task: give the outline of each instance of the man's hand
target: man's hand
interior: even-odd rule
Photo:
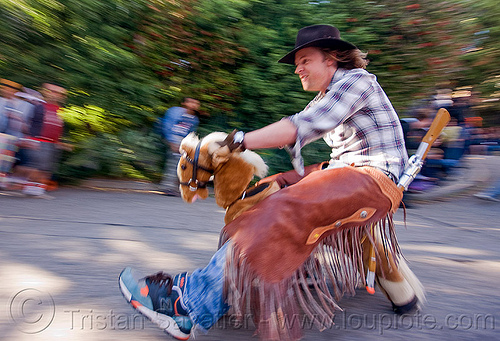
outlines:
[[[220,141],[212,143],[208,146],[208,151],[215,163],[225,162],[229,156],[233,152],[240,152],[246,150],[243,144],[244,134],[240,131],[235,130],[230,134],[228,135],[224,141]]]
[[[217,143],[222,147],[226,146],[229,148],[229,152],[238,151],[240,152],[245,150],[246,149],[244,145],[244,134],[242,131],[238,131],[235,129],[228,135],[224,141]]]

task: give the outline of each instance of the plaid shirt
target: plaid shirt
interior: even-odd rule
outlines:
[[[287,118],[297,126],[297,138],[295,144],[287,148],[292,157],[292,162],[295,168],[299,173],[303,172],[303,161],[300,151],[303,146],[322,137],[332,150],[330,163],[340,162],[350,165],[375,167],[398,178],[403,171],[408,158],[406,151],[402,129],[398,116],[386,95],[376,80],[375,76],[362,69],[347,70],[339,68],[335,73],[325,95],[318,94],[303,111]]]

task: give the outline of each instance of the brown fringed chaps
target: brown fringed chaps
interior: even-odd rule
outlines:
[[[382,172],[370,167],[344,167],[313,172],[294,185],[280,190],[241,214],[224,228],[223,233],[231,240],[225,270],[225,296],[233,314],[242,319],[251,314],[261,340],[298,340],[301,336],[301,319],[306,318],[321,330],[333,326],[334,311],[340,309],[337,302],[346,293],[353,294],[360,281],[365,282],[365,271],[362,254],[362,242],[367,239],[372,245],[376,242],[374,236],[376,229],[384,242],[385,255],[375,252],[379,262],[382,257],[399,254],[392,216],[399,206],[403,194]]]

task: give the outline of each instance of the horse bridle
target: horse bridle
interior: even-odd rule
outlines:
[[[193,165],[193,169],[192,176],[187,182],[180,182],[180,185],[188,186],[190,191],[195,191],[199,188],[206,188],[208,181],[198,181],[197,176],[198,168],[209,173],[212,175],[215,171],[199,165],[198,162],[201,145],[201,142],[197,144],[195,151],[194,159],[192,159],[188,156],[186,152],[184,152],[183,156],[187,161]],[[194,184],[194,186],[191,185]]]

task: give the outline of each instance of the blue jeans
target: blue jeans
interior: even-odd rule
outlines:
[[[224,275],[224,269],[226,261],[226,251],[230,241],[228,241],[214,254],[208,265],[204,268],[195,270],[188,278],[183,296],[183,300],[188,309],[191,320],[206,330],[210,329],[227,311],[229,307],[225,302],[223,295]]]
[[[169,150],[167,153],[165,162],[164,173],[160,185],[161,190],[168,190],[176,192],[180,191],[179,190],[179,182],[177,174],[177,166],[181,157],[181,154],[177,152]]]

